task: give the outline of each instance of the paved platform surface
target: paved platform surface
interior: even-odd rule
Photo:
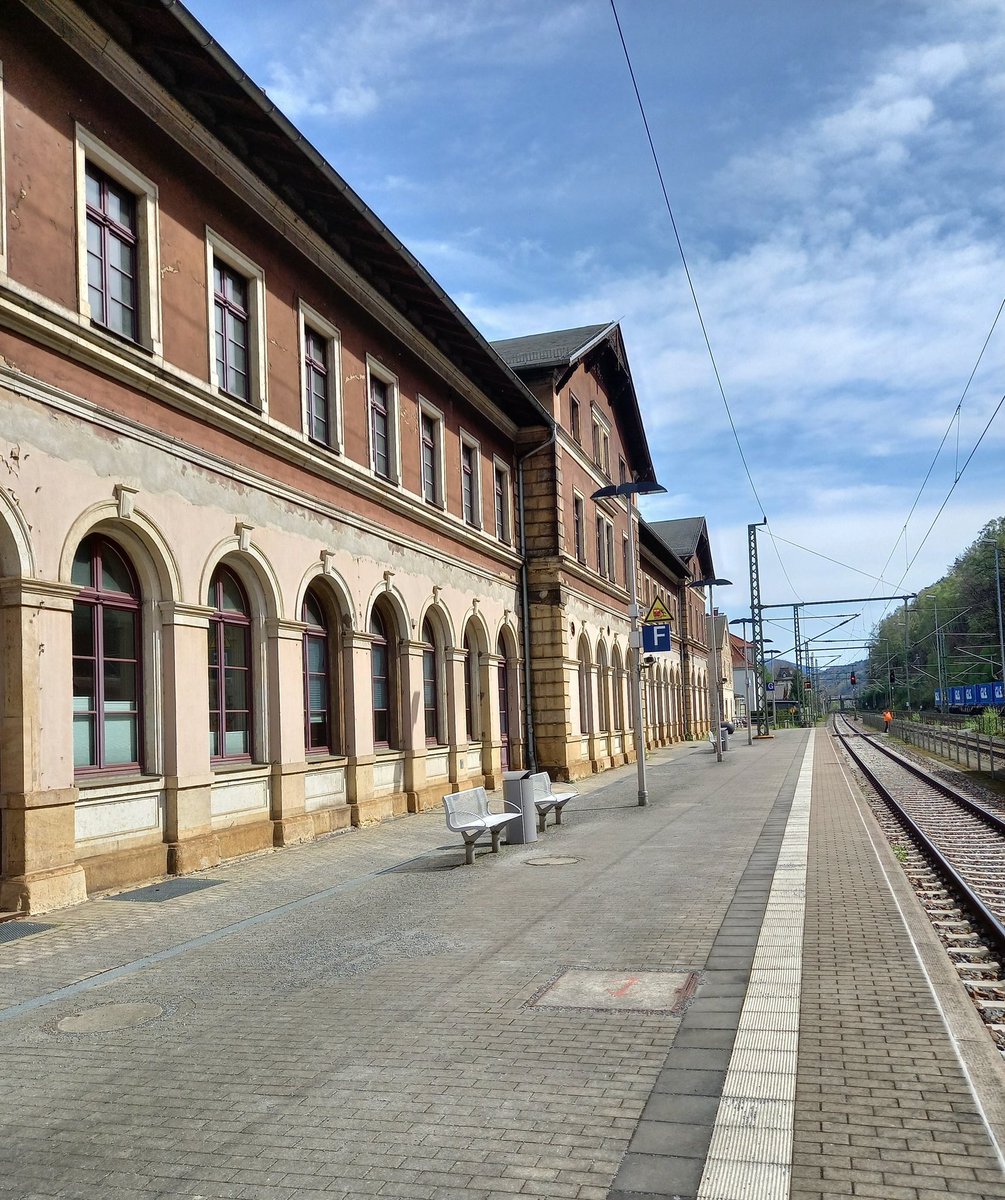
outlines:
[[[472,868],[436,812],[225,865],[193,880],[210,887],[146,890],[31,919],[38,932],[0,944],[0,1197],[400,1197],[494,1200],[513,1195],[615,1200],[866,1196],[884,1200],[1005,1196],[1002,1064],[824,732],[791,731],[748,747],[741,733],[720,764],[706,745],[675,747],[650,759],[650,806],[638,808],[634,767],[591,779],[541,841],[479,854]]]

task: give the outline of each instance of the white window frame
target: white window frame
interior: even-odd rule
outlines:
[[[462,430],[459,437],[459,449],[458,464],[460,476],[460,513],[462,521],[470,528],[482,530],[484,507],[483,498],[481,456],[480,444],[474,437]],[[469,522],[464,512],[464,456],[465,450],[473,451],[473,490],[472,494],[473,508],[473,519]]]
[[[585,565],[587,561],[586,550],[585,519],[586,510],[585,497],[574,489],[573,494],[573,555],[577,562]],[[577,538],[577,513],[579,517],[578,528],[578,536]]]
[[[207,340],[210,385],[217,392],[235,403],[264,415],[268,413],[267,389],[266,328],[265,320],[266,302],[264,270],[207,225],[206,239]],[[217,376],[215,345],[214,264],[216,259],[247,280],[248,286],[248,335],[249,395],[246,402],[223,389]]]
[[[298,319],[303,435],[312,445],[321,446],[335,453],[341,453],[344,443],[342,389],[341,340],[340,330],[311,307],[301,300],[298,305]],[[329,439],[327,443],[320,442],[311,435],[308,375],[306,363],[307,335],[308,329],[325,341],[327,378],[329,386]]]
[[[129,163],[80,124],[75,123],[74,149],[76,237],[77,245],[77,294],[78,312],[85,321],[91,321],[92,315],[88,297],[86,181],[85,171],[88,162],[126,189],[135,197],[137,226],[136,237],[137,265],[136,270],[138,331],[137,344],[161,358],[163,351],[161,306],[158,199],[158,186],[132,167]],[[7,240],[5,223],[0,231],[5,257]],[[109,331],[109,335],[120,341],[120,335]]]
[[[512,545],[513,536],[512,531],[512,497],[511,474],[509,465],[497,456],[493,456],[492,497],[493,532],[501,543],[508,545]],[[497,474],[502,476],[502,521],[503,527],[501,533],[496,526],[496,512],[495,507]]]
[[[382,482],[397,487],[401,482],[400,415],[400,398],[398,377],[371,355],[367,353],[366,360],[365,401],[366,423],[368,454],[368,467],[371,475]],[[376,471],[372,435],[373,431],[371,409],[371,379],[380,380],[388,389],[388,436],[390,444],[388,450],[389,476]]]
[[[591,404],[592,436],[592,458],[594,465],[604,472],[605,476],[610,477],[610,425],[595,406]]]
[[[446,507],[446,491],[445,484],[446,472],[444,426],[444,417],[441,411],[420,395],[418,399],[419,418],[418,425],[420,494],[425,502],[441,509]],[[434,481],[434,499],[430,500],[426,497],[425,490],[422,431],[422,422],[423,416],[433,422],[434,432],[433,451],[435,476]]]

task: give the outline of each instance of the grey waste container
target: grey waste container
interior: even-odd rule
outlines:
[[[728,750],[729,746],[730,727],[724,723],[720,725],[720,740],[721,750],[724,751]]]
[[[508,844],[522,844],[538,840],[537,817],[529,771],[511,771],[503,773],[503,793],[504,807],[507,812],[516,812],[521,814],[521,819],[508,823],[506,830],[506,840]]]

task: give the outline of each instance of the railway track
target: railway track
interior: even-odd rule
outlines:
[[[847,754],[873,789],[872,806],[884,831],[988,1029],[1005,1058],[1005,818],[937,778],[887,746],[880,737],[868,735],[838,716],[833,726]]]

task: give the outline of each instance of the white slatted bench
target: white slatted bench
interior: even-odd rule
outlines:
[[[508,813],[496,814],[489,811],[487,794],[484,787],[475,787],[443,797],[447,828],[462,835],[465,845],[465,865],[474,864],[474,845],[486,832],[490,833],[492,854],[498,852],[500,834],[507,824],[522,817],[520,813]]]
[[[562,811],[566,803],[579,794],[576,789],[566,790],[570,785],[565,785],[563,789],[556,792],[549,776],[545,771],[531,774],[530,779],[533,790],[533,797],[538,816],[538,831],[545,832],[547,814],[554,810],[556,826],[561,824]]]

